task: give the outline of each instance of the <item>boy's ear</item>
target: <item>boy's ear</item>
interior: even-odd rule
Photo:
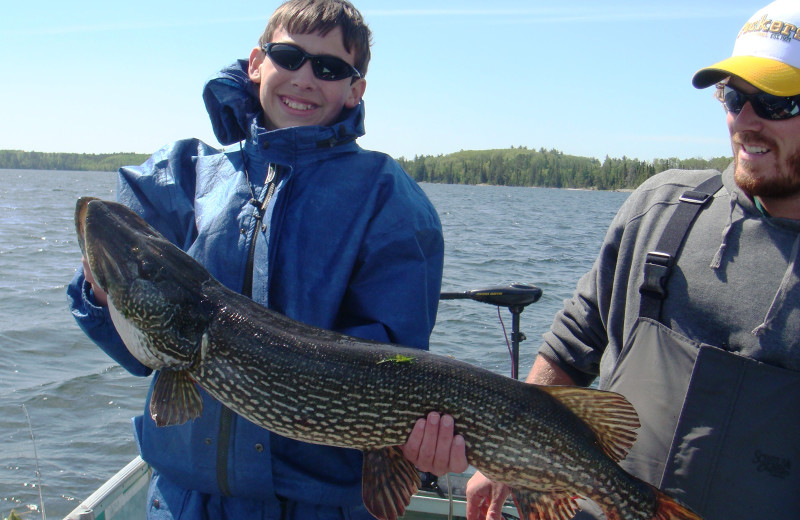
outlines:
[[[248,74],[251,81],[255,83],[260,83],[261,79],[261,72],[260,67],[266,55],[261,48],[255,47],[250,53],[248,69]]]
[[[351,83],[350,88],[349,94],[345,102],[345,107],[349,109],[356,107],[360,102],[363,97],[366,87],[366,80],[363,78],[358,78],[355,82]]]

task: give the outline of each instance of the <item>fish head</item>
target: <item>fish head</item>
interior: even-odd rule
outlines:
[[[109,309],[113,323],[131,354],[151,369],[189,369],[200,360],[202,339],[210,319],[210,305],[203,293],[203,284],[212,279],[210,274],[195,260],[168,240],[128,207],[118,203],[85,197],[76,204],[75,221],[80,247],[97,284],[108,294]]]

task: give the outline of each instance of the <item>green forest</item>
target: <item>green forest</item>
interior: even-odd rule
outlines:
[[[569,155],[555,149],[534,151],[523,147],[512,149],[473,151],[461,151],[453,154],[434,156],[417,156],[412,160],[398,159],[404,169],[418,182],[461,184],[478,184],[612,190],[633,189],[651,176],[668,169],[704,169],[711,168],[722,171],[730,164],[732,157],[720,157],[712,159],[685,159],[671,158],[646,161],[624,157],[620,158],[606,157],[601,163],[598,159]]]
[[[645,161],[626,157],[618,158],[605,157],[603,161],[593,158],[569,155],[555,149],[547,150],[541,147],[538,151],[522,147],[506,149],[461,151],[452,154],[433,156],[417,156],[412,159],[398,158],[402,167],[418,182],[458,184],[477,184],[610,190],[633,189],[654,174],[671,168],[724,170],[732,160],[729,156],[710,159],[686,159],[670,158]],[[0,169],[23,169],[115,171],[122,166],[142,164],[149,155],[130,153],[96,154],[53,153],[0,150]]]
[[[102,154],[54,153],[38,152],[31,152],[15,150],[0,150],[0,169],[62,170],[71,171],[94,171],[113,172],[124,166],[141,164],[148,158],[149,154],[124,153]]]

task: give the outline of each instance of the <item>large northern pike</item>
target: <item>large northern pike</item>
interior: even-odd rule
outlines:
[[[195,383],[238,414],[278,434],[303,441],[363,450],[364,454],[362,496],[369,511],[380,519],[396,519],[420,485],[417,471],[400,450],[417,420],[433,410],[451,415],[464,438],[469,462],[490,478],[510,486],[522,519],[570,519],[579,509],[575,499],[581,496],[595,501],[610,519],[697,519],[701,518],[658,490],[625,472],[616,464],[632,446],[639,423],[633,407],[619,394],[575,387],[548,387],[526,384],[453,359],[418,350],[362,340],[302,324],[267,309],[219,284],[199,263],[163,237],[127,207],[116,203],[84,198],[77,202],[75,219],[80,245],[97,283],[107,292],[111,317],[129,351],[146,366],[158,371],[149,411],[158,425],[180,424],[200,415],[202,404]]]

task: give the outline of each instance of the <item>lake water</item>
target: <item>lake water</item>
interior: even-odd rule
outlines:
[[[0,170],[0,446],[0,519],[14,509],[25,518],[40,519],[36,449],[47,518],[62,518],[137,453],[129,419],[142,411],[149,379],[132,377],[83,336],[66,307],[65,289],[81,259],[72,222],[76,198],[88,195],[114,200],[115,173],[91,172]],[[445,235],[446,251],[443,291],[461,291],[514,282],[536,285],[545,291],[540,301],[526,308],[521,317],[521,330],[527,337],[520,347],[520,374],[527,375],[543,334],[565,298],[571,295],[577,280],[591,265],[610,221],[628,194],[623,193],[548,189],[426,184],[422,186],[440,213]],[[431,347],[432,352],[452,356],[503,374],[509,374],[509,356],[503,333],[503,323],[510,334],[511,316],[508,311],[469,300],[442,301]]]

